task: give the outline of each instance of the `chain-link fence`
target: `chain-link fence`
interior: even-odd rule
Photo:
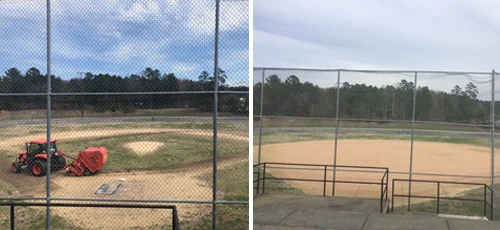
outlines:
[[[248,56],[248,0],[181,1],[59,1],[0,1],[0,69],[6,72],[0,75],[0,116],[2,167],[0,174],[0,193],[4,202],[15,202],[13,206],[0,206],[2,230],[11,226],[20,229],[172,229],[177,218],[181,229],[248,229],[248,113],[249,109]],[[26,206],[34,202],[43,206]]]
[[[399,71],[337,70],[279,68],[254,68],[254,144],[254,163],[275,162],[332,165],[389,167],[390,180],[396,178],[418,180],[429,180],[483,183],[495,189],[498,195],[499,156],[495,157],[499,144],[495,129],[498,119],[493,119],[499,112],[498,82],[499,74],[494,72]],[[397,210],[413,210],[436,212],[436,200],[428,198],[440,191],[441,196],[456,197],[467,199],[480,199],[483,195],[483,187],[442,183],[437,191],[436,184],[414,182],[397,187],[396,194],[411,194],[422,198],[398,198],[393,201]],[[379,174],[340,169],[327,172],[310,170],[296,170],[293,174],[277,167],[267,169],[270,177],[291,177],[305,180],[312,179],[323,180],[324,173],[329,181],[369,181],[377,178]],[[270,180],[266,185],[266,192],[296,192],[319,195],[324,193],[323,183],[299,182],[284,183]],[[346,196],[377,198],[381,188],[345,183],[339,183],[326,189],[326,194]],[[446,213],[481,216],[483,212],[483,203],[448,201],[442,199],[441,212]],[[495,219],[500,219],[499,196],[495,195]],[[487,201],[491,201],[491,193],[487,192]]]

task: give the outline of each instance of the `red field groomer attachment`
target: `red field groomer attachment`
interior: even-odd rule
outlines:
[[[79,153],[76,159],[67,155],[64,155],[75,160],[70,164],[65,167],[66,172],[68,175],[85,176],[93,175],[99,172],[103,166],[106,162],[108,157],[107,153],[107,149],[104,147],[87,147],[86,149]]]

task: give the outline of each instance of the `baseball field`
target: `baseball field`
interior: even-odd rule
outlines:
[[[484,183],[489,185],[490,181],[491,149],[487,140],[472,138],[449,137],[437,136],[419,136],[415,138],[413,152],[413,173],[427,173],[436,175],[413,175],[413,179]],[[409,135],[363,134],[342,134],[337,143],[337,165],[388,167],[390,172],[389,183],[395,178],[407,179],[410,165],[410,143]],[[260,162],[277,162],[290,163],[332,165],[334,160],[334,135],[330,133],[325,133],[275,132],[277,133],[265,133],[262,138],[261,155]],[[349,184],[337,183],[335,189],[335,195],[354,197],[380,197],[380,186],[374,185]],[[321,169],[313,170],[306,168],[285,169],[276,167],[267,169],[274,177],[281,178],[323,179],[325,172]],[[336,180],[375,182],[381,180],[383,173],[347,171],[341,169],[336,172]],[[284,181],[287,185],[307,194],[323,195],[323,183],[310,182]],[[469,191],[477,188],[477,186],[453,185],[441,185],[440,195],[449,197],[462,196]],[[436,184],[412,183],[412,195],[436,196]],[[395,188],[395,194],[408,194],[408,185],[403,183]],[[258,133],[254,137],[254,163],[258,162]],[[398,198],[394,200],[396,206],[402,206],[408,203],[406,198]],[[414,204],[428,202],[429,199],[415,199],[410,200]],[[439,174],[465,175],[465,177],[441,176]],[[332,189],[330,183],[326,188],[326,194],[331,194]],[[326,177],[331,180],[333,176],[332,172],[328,170]],[[495,165],[500,164],[500,157],[495,157]],[[390,185],[389,192],[389,198],[392,191]],[[500,170],[496,169],[495,174],[499,174]],[[494,149],[497,153],[500,148]],[[295,189],[284,189],[293,191]]]
[[[63,198],[119,199],[126,200],[212,200],[212,123],[187,119],[187,121],[168,122],[164,121],[132,122],[107,121],[103,122],[55,122],[52,127],[52,137],[57,139],[58,150],[74,157],[87,146],[105,146],[108,150],[108,160],[101,172],[93,176],[83,177],[66,176],[64,172],[52,172],[51,177],[51,197]],[[168,229],[171,217],[171,210],[143,210],[80,208],[52,208],[53,218],[52,224],[55,229],[65,229],[69,226],[76,229],[121,229],[125,228],[144,229]],[[218,137],[218,181],[218,195],[220,199],[231,200],[248,199],[248,122],[220,122]],[[22,197],[46,197],[46,184],[45,177],[34,177],[25,172],[18,174],[10,173],[10,165],[16,153],[24,150],[24,142],[46,136],[45,125],[6,125],[1,127],[2,137],[0,144],[0,189],[3,196]],[[180,221],[185,226],[203,226],[210,223],[211,205],[203,205],[188,203],[173,203],[178,207]],[[44,209],[30,208],[18,208],[16,214],[19,227],[44,226]],[[248,207],[227,207],[220,205],[223,220],[230,222],[236,219],[248,219]],[[119,186],[113,194],[95,194],[102,185]],[[8,226],[8,208],[0,210],[7,213],[0,221],[2,225]],[[73,160],[67,159],[68,164]]]

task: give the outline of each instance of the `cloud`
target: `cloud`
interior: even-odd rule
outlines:
[[[123,75],[139,72],[146,67],[156,68],[167,72],[171,66],[174,70],[192,72],[188,77],[213,66],[213,58],[215,11],[215,1],[146,0],[142,1],[130,0],[90,0],[72,1],[54,0],[52,4],[52,64],[54,74],[74,77],[72,71],[107,72]],[[46,56],[45,51],[46,29],[45,20],[45,1],[1,1],[0,6],[0,53],[5,61],[0,64],[0,70],[16,66],[22,68],[36,60],[43,62]],[[229,43],[235,40],[248,40],[248,34],[238,32],[248,29],[248,1],[221,1],[221,35],[231,34],[232,38],[220,43]],[[231,52],[235,49],[241,49],[241,45],[234,43],[221,48],[221,53]],[[35,65],[43,72],[45,71],[45,65]],[[178,63],[183,63],[184,68]]]
[[[173,64],[171,68],[173,73],[178,73],[182,74],[187,72],[191,72],[196,69],[196,67],[195,65],[190,63],[177,62]]]
[[[187,27],[194,33],[199,36],[206,35],[213,35],[215,31],[215,25],[211,22],[215,22],[215,6],[214,1],[189,1],[185,3],[188,7],[187,12],[190,12],[187,22]],[[219,30],[222,32],[230,31],[239,28],[245,28],[248,24],[248,1],[221,1],[220,6],[220,21],[221,21]]]
[[[118,17],[120,20],[127,21],[142,22],[147,21],[148,18],[161,17],[161,10],[158,1],[145,1],[143,2],[133,2],[130,6],[125,9],[123,8],[119,8],[119,15]]]
[[[331,68],[349,68],[345,65],[355,65],[351,68],[379,67],[394,69],[404,68],[415,69],[477,70],[486,71],[496,66],[495,50],[500,47],[500,17],[490,10],[500,6],[499,3],[483,1],[481,5],[473,1],[432,1],[428,0],[418,1],[378,1],[372,0],[360,1],[274,1],[270,5],[266,1],[256,0],[254,6],[255,48],[254,52],[256,64],[268,66],[278,65],[283,66],[303,66],[305,62],[313,66]]]

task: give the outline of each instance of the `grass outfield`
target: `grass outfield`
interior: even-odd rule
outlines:
[[[334,140],[336,134],[332,133],[317,133],[285,132],[279,132],[275,133],[263,133],[262,138],[262,145],[309,141]],[[413,140],[418,141],[437,142],[483,146],[490,146],[490,138],[455,137],[449,136],[437,136],[415,135]],[[367,139],[396,140],[401,140],[410,141],[410,134],[402,135],[378,134],[338,134],[338,140],[347,139]],[[258,147],[259,141],[259,137],[258,133],[254,133],[254,140],[253,145]],[[495,147],[500,148],[500,141],[495,141]]]
[[[301,127],[316,128],[318,127],[323,128],[325,127],[334,128],[336,123],[334,118],[329,119],[325,118],[263,118],[262,123],[263,127],[268,128]],[[411,121],[409,120],[405,122],[392,122],[389,120],[384,122],[380,121],[339,121],[339,127],[346,128],[368,128],[391,129],[407,129],[411,128]],[[415,129],[426,130],[460,131],[473,132],[488,132],[490,127],[476,127],[458,123],[454,124],[441,124],[415,123]],[[260,126],[260,121],[258,118],[254,118],[254,128],[258,129]]]

